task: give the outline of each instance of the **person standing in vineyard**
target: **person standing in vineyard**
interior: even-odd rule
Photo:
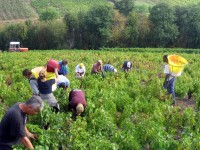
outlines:
[[[122,70],[126,72],[129,72],[132,68],[133,65],[132,62],[128,61],[124,61],[123,65],[122,66]]]
[[[173,103],[171,104],[175,105],[176,101],[176,97],[174,88],[175,86],[175,79],[176,79],[175,77],[171,75],[170,71],[170,67],[168,63],[168,55],[164,55],[163,58],[163,62],[165,63],[164,68],[165,79],[163,83],[163,86],[166,90],[167,88],[168,94],[172,94],[173,99]]]
[[[25,146],[23,147],[30,149],[34,149],[34,148],[30,140],[31,139],[37,140],[37,135],[35,134],[30,133],[26,127],[27,115],[34,115],[40,112],[43,108],[43,102],[41,98],[38,96],[34,95],[25,103],[23,103],[19,102],[13,105],[6,113],[3,117],[0,123],[0,150],[12,150],[12,146],[20,142]]]
[[[60,110],[58,102],[55,98],[52,91],[52,85],[56,83],[57,83],[58,79],[57,73],[56,76],[56,80],[55,78],[48,80],[46,79],[47,75],[47,74],[46,70],[42,70],[41,72],[40,70],[38,81],[37,79],[38,84],[38,88],[40,93],[40,98],[41,96],[42,100],[46,100],[47,104],[51,106],[56,112],[59,112]]]
[[[97,63],[93,64],[92,71],[91,69],[91,74],[94,74],[103,73],[103,65],[102,67],[103,63],[102,60],[98,60]]]
[[[83,112],[86,106],[86,104],[85,93],[81,90],[77,89],[73,89],[75,90],[70,91],[69,95],[69,99],[68,108],[72,110],[72,112],[73,112],[77,115],[81,115]]]

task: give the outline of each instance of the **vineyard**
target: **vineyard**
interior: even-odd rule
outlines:
[[[60,0],[1,0],[0,3],[0,21],[13,21],[37,19],[42,10],[49,9],[47,8],[54,7],[59,13],[61,18],[62,17],[63,17],[67,11],[74,12],[72,13],[84,12],[88,10],[92,5],[105,4],[114,2],[111,0]],[[185,6],[199,4],[200,0],[148,0],[150,1],[144,0],[136,0],[135,2],[136,10],[139,6],[138,10],[141,6],[144,9],[141,9],[147,13],[148,13],[148,9],[153,6],[161,2],[165,2],[170,5],[173,6]]]
[[[61,106],[61,112],[57,114],[53,113],[47,105],[41,113],[35,116],[29,117],[27,126],[30,131],[39,134],[39,141],[32,141],[36,150],[77,149],[84,150],[88,149],[105,150],[117,150],[166,149],[200,149],[200,138],[199,134],[200,128],[200,114],[199,110],[200,102],[200,76],[198,70],[200,66],[200,54],[177,53],[187,59],[189,63],[181,76],[177,78],[175,89],[178,99],[178,105],[172,106],[170,97],[166,96],[166,92],[162,87],[164,79],[162,58],[164,54],[174,54],[169,52],[135,52],[129,51],[125,52],[119,51],[97,51],[53,50],[51,51],[30,51],[26,53],[7,53],[9,52],[0,53],[0,101],[1,105],[0,112],[0,119],[7,109],[15,103],[19,101],[24,102],[31,96],[31,91],[28,80],[22,76],[22,71],[26,68],[32,69],[33,67],[44,65],[51,57],[57,60],[68,59],[69,74],[67,77],[70,81],[70,88],[63,94],[61,89],[57,89],[54,94]],[[75,88],[79,88],[85,91],[87,103],[87,106],[83,117],[72,118],[72,113],[67,111],[68,97],[69,91]],[[99,58],[105,63],[109,63],[118,69],[118,74],[111,74],[107,73],[105,78],[90,74],[91,67]],[[86,73],[85,78],[81,80],[74,77],[75,66],[81,62],[86,66]],[[129,60],[133,62],[133,68],[131,72],[125,73],[120,70],[124,60]],[[193,107],[188,106],[182,107],[179,103],[189,102],[194,101]],[[189,90],[193,97],[188,101],[187,96]],[[50,122],[48,129],[43,129],[42,126]],[[23,149],[21,145],[17,145],[14,150]]]
[[[30,1],[24,0],[1,0],[0,3],[0,21],[17,20],[23,20],[34,19],[38,17],[38,15],[35,9],[30,5]]]

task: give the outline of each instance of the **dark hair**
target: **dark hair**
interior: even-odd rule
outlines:
[[[63,82],[59,85],[59,89],[60,88],[66,89],[67,87],[65,83]]]
[[[22,73],[23,76],[30,76],[32,74],[31,70],[27,69],[24,69]]]
[[[66,60],[62,60],[62,64],[65,65],[69,64],[68,63],[68,61]]]
[[[164,55],[163,57],[163,61],[167,63],[168,63],[168,55]]]

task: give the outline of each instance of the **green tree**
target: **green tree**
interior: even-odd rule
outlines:
[[[117,8],[120,12],[121,13],[125,15],[126,16],[131,12],[132,12],[134,8],[134,4],[135,0],[119,0],[121,1],[116,1],[115,4],[116,10]]]
[[[122,39],[123,39],[122,33],[123,33],[125,27],[126,21],[127,20],[121,13],[120,14],[118,10],[115,10],[114,12],[114,16],[113,18],[114,20],[111,27],[111,36],[109,40],[109,47],[123,47]]]
[[[87,47],[90,49],[97,49],[101,47],[106,46],[107,42],[111,35],[111,27],[113,19],[114,14],[114,10],[112,6],[110,5],[94,5],[88,12],[85,17],[84,20],[84,32],[83,39],[86,44],[87,42]]]
[[[161,3],[151,8],[149,18],[152,24],[151,29],[150,37],[149,37],[151,42],[151,46],[162,47],[170,46],[176,39],[178,35],[179,34],[177,25],[175,23],[176,19],[175,12],[173,8],[169,7],[169,5],[165,3]]]
[[[58,11],[54,8],[52,7],[50,7],[46,9],[41,11],[39,18],[40,20],[45,21],[53,20],[57,19],[58,15]]]
[[[176,10],[176,15],[178,19],[177,20],[177,26],[178,24],[180,34],[177,41],[176,45],[180,47],[198,48],[200,47],[200,11],[199,13],[200,8],[200,4],[193,6],[182,7],[178,7]]]
[[[4,38],[6,42],[7,40],[7,46],[9,42],[12,41],[20,41],[23,45],[24,47],[24,43],[23,42],[28,38],[27,35],[28,29],[26,25],[27,24],[21,23],[19,24],[12,24],[6,27],[5,31],[4,32]]]
[[[70,49],[74,48],[75,46],[76,38],[75,38],[77,34],[78,26],[78,18],[77,14],[69,12],[67,12],[64,17],[64,21],[66,25],[67,29],[66,38],[67,36],[67,44]]]
[[[129,13],[127,20],[126,26],[124,31],[123,34],[123,42],[125,47],[133,47],[137,45],[138,39],[139,34],[137,26],[137,14],[133,12],[131,13]]]
[[[141,47],[146,47],[148,46],[148,42],[147,38],[150,32],[150,22],[148,18],[148,16],[144,15],[146,14],[140,13],[138,14],[137,15],[137,27],[139,36],[138,39],[138,45],[136,46]]]

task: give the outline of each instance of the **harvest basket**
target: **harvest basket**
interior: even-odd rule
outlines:
[[[185,66],[186,65],[188,64],[187,60],[184,58],[178,55],[169,55],[168,57],[168,61],[170,68],[170,72],[175,76],[180,76]]]

